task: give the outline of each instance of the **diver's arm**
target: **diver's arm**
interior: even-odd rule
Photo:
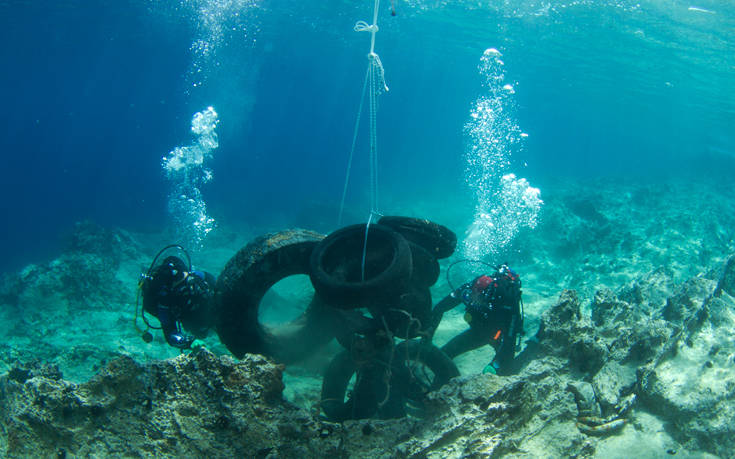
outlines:
[[[193,338],[184,335],[171,313],[170,308],[159,304],[157,310],[159,311],[157,316],[161,325],[161,328],[167,343],[173,347],[180,349],[188,349],[193,341]]]
[[[471,290],[474,281],[463,284],[457,288],[435,305],[432,312],[441,316],[444,313],[452,309],[464,301],[465,298]]]
[[[460,288],[452,292],[437,303],[433,309],[433,315],[439,314],[439,316],[448,311],[452,309],[458,305],[462,302],[462,291],[464,287],[460,287]]]
[[[444,313],[452,309],[461,303],[462,303],[462,296],[464,291],[467,287],[467,284],[465,284],[455,290],[441,300],[433,307],[431,320],[432,322],[429,331],[429,339],[433,338],[433,336],[441,321]]]

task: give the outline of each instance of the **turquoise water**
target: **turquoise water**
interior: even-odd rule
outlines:
[[[370,210],[429,218],[447,225],[459,235],[459,254],[522,267],[532,286],[527,292],[539,313],[561,288],[576,287],[590,296],[600,284],[613,288],[661,265],[673,267],[679,281],[723,258],[731,246],[729,181],[735,169],[735,8],[726,2],[463,2],[397,1],[393,17],[390,2],[381,2],[374,50],[379,54],[388,91],[377,95],[375,163],[370,159],[369,101],[364,100],[341,224],[367,220]],[[5,167],[0,171],[3,203],[2,269],[10,274],[57,257],[67,246],[74,222],[85,220],[133,232],[143,256],[123,268],[124,302],[134,297],[134,280],[160,246],[179,241],[191,248],[197,265],[217,274],[235,251],[258,234],[299,226],[327,233],[336,228],[370,47],[370,34],[352,30],[358,20],[372,21],[374,2],[290,2],[201,0],[177,2],[76,2],[46,7],[19,1],[0,2],[2,60],[7,64],[2,76],[4,136],[0,138]],[[312,291],[297,280],[294,287],[277,286],[262,317],[276,323],[304,308],[292,291],[308,296]],[[474,266],[458,269],[454,283],[474,274]],[[443,277],[434,292],[435,301],[448,291]],[[699,209],[708,209],[709,221],[701,221]],[[669,229],[658,226],[663,214]]]
[[[0,0],[0,114],[0,211],[4,217],[0,233],[0,371],[34,360],[58,365],[66,379],[81,384],[121,354],[143,363],[178,356],[156,331],[149,345],[131,325],[136,315],[136,282],[160,247],[177,242],[189,247],[195,266],[218,275],[236,252],[260,234],[299,227],[327,234],[345,224],[366,221],[373,211],[431,219],[452,229],[460,239],[457,254],[440,262],[441,276],[431,290],[433,303],[482,271],[482,265],[461,264],[448,273],[449,264],[467,257],[511,264],[522,276],[526,317],[523,350],[564,288],[578,291],[583,314],[589,313],[597,291],[608,288],[655,315],[689,278],[694,286],[716,283],[723,263],[735,250],[735,3],[718,1],[450,1],[409,0],[380,1],[374,49],[381,61],[369,61],[370,33],[354,31],[357,20],[372,23],[375,1],[155,0],[39,2]],[[686,397],[713,382],[698,375],[716,344],[721,359],[708,367],[729,379],[733,348],[727,340],[708,346],[726,331],[725,321],[703,330],[700,341],[669,369],[668,361],[658,369],[675,396],[681,373],[691,380]],[[304,409],[318,405],[324,369],[341,347],[333,341],[307,361],[286,367],[284,397]],[[679,422],[658,414],[650,400],[621,436],[599,441],[598,453],[626,454],[636,441],[659,453],[674,443],[658,424]],[[264,297],[258,320],[277,327],[300,315],[315,292],[307,276],[299,274],[277,283]],[[433,340],[439,347],[467,327],[460,307],[446,314]],[[484,347],[454,360],[463,376],[477,375],[493,355]],[[373,116],[369,94],[360,102],[368,63],[375,65]],[[218,356],[230,353],[213,332],[204,342]],[[684,444],[699,432],[692,428],[676,440]],[[710,451],[720,449],[694,443],[686,447]],[[675,304],[701,293],[694,287]],[[629,299],[645,293],[648,304]],[[571,419],[566,428],[580,436]]]
[[[0,146],[6,161],[2,173],[3,214],[16,216],[4,228],[2,265],[6,271],[51,256],[74,221],[86,219],[143,230],[165,229],[173,219],[166,213],[171,189],[160,168],[160,159],[177,146],[189,144],[188,126],[193,114],[213,105],[220,117],[220,145],[207,164],[215,177],[200,190],[216,222],[266,226],[288,224],[329,228],[340,199],[369,47],[369,34],[352,31],[356,20],[371,20],[374,2],[331,2],[321,5],[299,2],[193,0],[178,2],[80,2],[41,6],[19,1],[0,2],[5,133]],[[381,95],[378,121],[379,183],[385,213],[401,205],[420,202],[429,209],[449,195],[458,197],[454,206],[475,205],[467,182],[467,150],[473,148],[464,128],[475,100],[488,94],[478,68],[483,51],[491,47],[501,51],[507,81],[514,86],[507,117],[529,136],[508,151],[509,170],[543,191],[545,182],[561,177],[584,178],[615,175],[650,181],[663,176],[729,174],[733,166],[735,111],[735,10],[728,2],[482,2],[397,1],[395,17],[390,15],[390,2],[382,1],[376,45],[391,92]],[[359,138],[347,204],[361,220],[367,218],[369,177],[366,134],[363,129]]]

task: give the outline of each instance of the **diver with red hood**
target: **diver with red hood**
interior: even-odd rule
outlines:
[[[517,342],[523,331],[523,319],[520,276],[504,263],[491,275],[482,275],[456,289],[436,305],[432,312],[435,328],[439,323],[444,313],[463,303],[466,308],[465,319],[470,328],[456,336],[443,346],[442,350],[451,358],[489,344],[496,350],[495,355],[490,363],[484,367],[483,373],[508,374],[510,364],[514,358]]]

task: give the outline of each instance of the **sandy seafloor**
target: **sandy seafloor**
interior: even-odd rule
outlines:
[[[536,334],[541,313],[554,303],[562,289],[576,289],[587,308],[596,290],[605,287],[616,291],[649,272],[664,269],[676,283],[708,272],[735,252],[735,191],[728,180],[704,177],[661,179],[651,183],[633,180],[596,179],[585,182],[560,181],[543,186],[542,195],[545,203],[537,228],[522,230],[502,258],[516,269],[522,275],[526,321],[526,339]],[[105,362],[122,353],[141,361],[174,357],[179,353],[165,344],[159,333],[150,345],[143,342],[133,327],[137,278],[160,247],[170,242],[165,234],[134,234],[118,228],[99,228],[92,221],[78,225],[84,238],[69,236],[69,249],[49,261],[29,265],[16,273],[6,273],[0,286],[0,371],[5,371],[16,361],[40,360],[58,365],[65,378],[79,383],[91,377]],[[218,274],[229,258],[250,239],[265,232],[307,225],[284,218],[269,228],[234,228],[222,223],[207,241],[207,248],[193,255],[194,266]],[[318,400],[322,369],[339,348],[334,341],[308,362],[286,368],[284,397],[307,409]],[[296,316],[313,292],[306,276],[297,276],[276,285],[263,302],[261,313],[265,321]],[[385,202],[387,213],[429,218],[456,231],[461,241],[470,218],[466,208],[431,202],[405,204]],[[434,339],[439,346],[466,327],[460,307],[446,315]],[[458,357],[457,362],[462,374],[479,373],[493,354],[487,347]],[[458,254],[441,262],[442,275],[432,290],[434,304],[450,291],[445,274],[447,265],[462,256]],[[454,270],[452,282],[457,283],[480,272],[472,267]],[[228,353],[213,332],[205,342],[214,353]],[[614,451],[615,440],[610,440],[608,451],[624,458],[624,451]],[[329,231],[317,218],[313,223],[320,232]]]

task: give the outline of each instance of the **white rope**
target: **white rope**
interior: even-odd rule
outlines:
[[[375,38],[379,28],[377,24],[380,0],[375,0],[372,25],[363,20],[355,23],[354,30],[358,32],[369,32],[371,36],[370,52],[368,54],[368,66],[362,92],[358,114],[353,135],[353,139],[347,166],[347,174],[340,206],[338,222],[341,226],[345,200],[362,111],[366,92],[369,90],[369,139],[370,144],[369,159],[370,177],[369,181],[370,195],[370,215],[366,226],[363,247],[361,270],[361,276],[364,282],[368,233],[373,217],[382,215],[379,210],[378,173],[377,128],[378,96],[383,92],[389,91],[385,78],[384,68],[379,56],[375,51]]]
[[[353,133],[352,143],[348,160],[346,175],[340,206],[338,220],[338,226],[341,226],[345,202],[351,170],[355,147],[362,113],[363,109],[365,96],[368,86],[370,67],[368,67],[363,85],[360,102]]]
[[[369,111],[369,161],[370,183],[370,209],[371,213],[376,211],[378,206],[377,199],[377,172],[376,168],[377,156],[377,147],[376,143],[377,139],[376,125],[377,115],[377,101],[376,92],[375,69],[373,65],[370,65],[370,88]]]
[[[352,143],[349,156],[345,181],[340,206],[338,218],[338,225],[342,224],[344,208],[356,143],[366,92],[369,88],[369,124],[370,144],[369,157],[370,177],[369,181],[370,195],[370,207],[371,215],[380,215],[378,203],[378,177],[377,172],[378,166],[377,143],[377,120],[378,98],[380,93],[389,91],[385,78],[384,68],[379,56],[375,51],[375,37],[379,29],[377,23],[380,0],[375,0],[372,25],[364,21],[357,21],[354,27],[355,32],[371,32],[371,43],[368,55],[368,66],[362,92],[354,129]]]
[[[360,32],[366,31],[371,33],[371,41],[370,54],[374,54],[375,35],[379,30],[377,22],[380,0],[375,0],[374,7],[373,23],[369,25],[364,21],[358,21],[354,27],[354,30]]]
[[[369,228],[372,222],[373,214],[372,210],[365,228],[363,248],[362,254],[361,267],[361,281],[364,282],[365,280],[365,269],[366,259],[367,245]]]

